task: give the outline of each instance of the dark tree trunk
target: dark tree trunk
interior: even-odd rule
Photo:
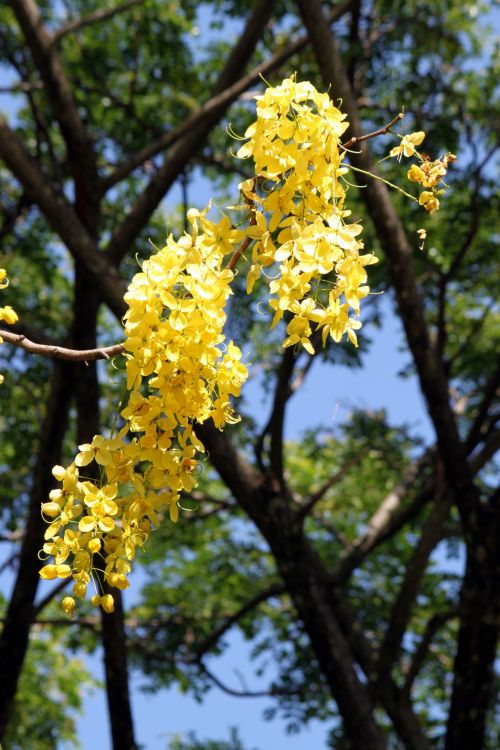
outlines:
[[[2,676],[0,680],[0,739],[4,736],[11,711],[29,640],[29,634],[34,612],[34,603],[39,582],[40,561],[37,555],[42,546],[46,524],[42,518],[40,508],[41,503],[48,500],[48,494],[55,485],[55,481],[52,475],[52,466],[61,463],[62,442],[67,428],[69,404],[73,393],[72,374],[72,365],[57,361],[54,366],[46,414],[40,433],[40,445],[35,468],[27,521],[20,554],[18,571],[0,639],[0,666]]]
[[[109,615],[102,611],[101,617],[107,702],[110,721],[113,750],[137,750],[134,734],[134,730],[128,683],[128,674],[122,599],[119,590],[107,588],[101,576],[97,576],[104,593],[112,593],[115,601],[115,611]],[[96,361],[77,365],[75,383],[77,407],[77,433],[78,443],[91,442],[100,429],[99,388]],[[74,339],[81,348],[94,348],[96,344],[97,315],[100,302],[98,291],[86,271],[77,263],[75,272],[74,327],[73,331]],[[88,467],[87,474],[92,474],[92,468]],[[94,464],[94,474],[97,475],[97,468]]]

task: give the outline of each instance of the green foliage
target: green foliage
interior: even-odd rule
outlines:
[[[97,681],[93,679],[80,659],[68,658],[60,638],[60,631],[53,634],[47,629],[36,628],[32,635],[28,652],[21,677],[12,716],[7,733],[4,739],[5,746],[14,750],[57,750],[63,743],[76,748],[80,747],[76,732],[76,719],[82,712],[82,701],[85,693],[98,687]]]

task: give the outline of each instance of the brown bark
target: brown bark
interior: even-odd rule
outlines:
[[[40,504],[48,499],[48,493],[56,485],[52,473],[52,467],[61,462],[62,442],[66,431],[70,401],[73,394],[71,366],[65,363],[55,363],[50,388],[45,419],[41,428],[39,450],[35,467],[27,520],[19,558],[19,567],[0,638],[0,663],[3,677],[0,681],[0,740],[4,735],[11,711],[29,640],[29,632],[34,612],[34,603],[39,581],[38,573],[40,566],[38,553],[43,544],[43,537],[46,525],[41,516]]]

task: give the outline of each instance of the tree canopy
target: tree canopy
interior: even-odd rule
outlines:
[[[268,717],[283,716],[292,732],[318,718],[330,729],[329,746],[340,750],[495,749],[500,742],[495,659],[500,623],[500,502],[495,473],[498,444],[498,234],[494,163],[498,142],[493,4],[380,0],[212,2],[52,0],[10,0],[0,11],[0,267],[7,269],[10,286],[1,290],[1,304],[14,307],[20,319],[5,328],[0,348],[1,508],[4,586],[0,640],[0,737],[6,747],[48,750],[77,741],[75,725],[84,687],[96,685],[79,658],[102,647],[113,750],[137,749],[142,727],[132,721],[128,670],[137,669],[153,692],[175,684],[200,699],[212,688],[243,699],[255,691],[226,684],[217,676],[217,663],[236,628],[252,647],[248,673],[267,681]],[[216,419],[195,425],[207,453],[191,489],[187,484],[167,515],[136,556],[132,603],[102,581],[103,596],[114,595],[114,611],[97,612],[84,602],[69,620],[59,606],[69,592],[67,579],[39,588],[40,554],[47,526],[39,508],[58,485],[51,468],[73,462],[78,445],[90,444],[95,435],[114,436],[126,398],[125,359],[121,356],[126,287],[172,235],[170,250],[191,232],[210,197],[218,208],[238,201],[238,183],[248,203],[252,168],[234,155],[255,114],[255,96],[293,76],[328,93],[350,124],[342,139],[348,171],[344,184],[350,223],[363,225],[364,250],[380,259],[369,271],[370,296],[363,300],[362,329],[348,341],[321,340],[288,331],[293,309],[271,330],[272,313],[262,301],[268,279],[256,273],[254,295],[246,296],[246,275],[262,233],[257,218],[232,286],[224,332],[239,345],[266,401],[244,395],[232,404],[242,419],[221,431]],[[291,404],[314,368],[363,370],[371,348],[384,346],[383,320],[388,314],[400,322],[406,367],[400,376],[416,378],[432,428],[432,438],[370,406],[371,393],[341,422],[326,420],[289,440],[285,425]],[[422,167],[451,152],[459,157],[450,167],[439,211],[426,215],[404,158],[386,158],[404,134],[424,132]],[[172,741],[171,748],[242,748],[238,734],[204,741],[204,727],[193,727],[194,735]],[[270,205],[262,209],[273,239],[279,233]],[[112,354],[74,357],[75,350],[105,351]],[[229,245],[242,238],[228,220]],[[389,187],[401,183],[417,202]],[[85,470],[96,481],[98,468],[92,463]],[[228,369],[235,376],[238,356]]]

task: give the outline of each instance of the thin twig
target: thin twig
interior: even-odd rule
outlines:
[[[365,447],[353,456],[334,474],[321,486],[319,490],[311,495],[309,499],[299,510],[297,516],[303,520],[313,510],[316,505],[333,486],[338,483],[348,474],[350,470],[364,458],[370,450],[369,447]]]
[[[107,347],[85,350],[76,350],[59,346],[39,344],[28,339],[22,334],[17,334],[4,330],[0,330],[0,339],[6,342],[23,349],[27,352],[56,359],[60,359],[72,361],[93,361],[101,359],[109,359],[124,352],[124,344],[120,343]]]
[[[53,32],[52,39],[53,44],[58,42],[63,37],[72,32],[89,25],[106,20],[119,13],[124,12],[137,5],[142,4],[144,0],[127,0],[126,2],[109,9],[100,10],[81,18],[74,19]]]
[[[405,694],[409,695],[414,682],[424,662],[434,636],[439,629],[450,620],[457,617],[459,613],[458,605],[444,612],[434,615],[428,622],[421,640],[414,653],[413,658],[408,670],[403,688]]]
[[[234,697],[254,698],[278,696],[283,695],[288,696],[301,695],[301,691],[297,690],[274,688],[272,687],[268,690],[250,691],[252,690],[236,690],[226,685],[208,669],[203,661],[199,660],[197,663],[201,671],[220,689],[225,693]]]
[[[403,119],[404,116],[402,112],[399,112],[389,123],[383,127],[373,132],[356,137],[354,136],[349,139],[345,144],[340,144],[340,147],[345,150],[349,148],[359,142],[365,141],[370,139],[387,133],[393,125],[395,125],[399,120]]]
[[[226,618],[219,627],[215,628],[195,649],[198,660],[219,642],[221,637],[235,624],[244,616],[255,609],[260,604],[266,602],[271,598],[280,596],[286,592],[284,585],[277,583],[270,586],[266,589],[257,593],[255,596],[250,599],[235,612]]]

